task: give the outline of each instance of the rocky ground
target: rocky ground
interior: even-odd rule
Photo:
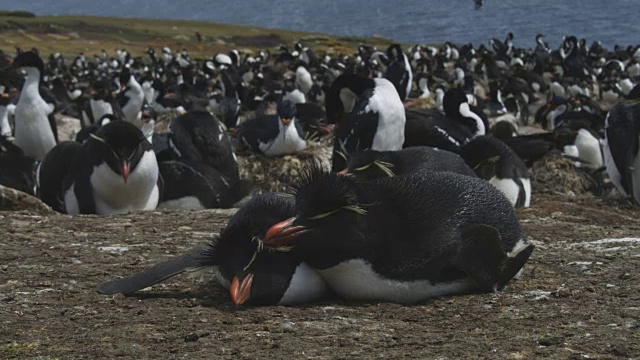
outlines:
[[[440,298],[413,306],[371,303],[348,303],[334,299],[299,307],[237,308],[225,292],[206,275],[182,276],[132,297],[99,295],[94,289],[98,282],[135,272],[207,240],[223,227],[233,210],[193,212],[150,212],[108,217],[55,215],[18,212],[0,212],[0,358],[259,358],[370,358],[374,357],[445,358],[559,358],[640,358],[640,291],[638,270],[640,263],[640,210],[622,202],[585,196],[537,195],[531,209],[518,211],[524,228],[537,247],[521,278],[501,293]]]

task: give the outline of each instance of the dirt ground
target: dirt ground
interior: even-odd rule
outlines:
[[[518,212],[524,228],[537,247],[520,280],[515,281],[501,293],[439,298],[416,306],[370,303],[349,303],[333,300],[297,307],[236,308],[225,291],[205,276],[182,276],[132,297],[99,295],[94,289],[96,284],[110,278],[131,274],[202,242],[222,228],[232,211],[178,212],[151,212],[109,217],[40,216],[26,213],[0,213],[0,358],[218,358],[311,358],[315,359],[388,358],[486,358],[531,359],[640,358],[640,239],[640,210],[624,203],[590,197],[573,198],[538,194],[532,208]],[[600,239],[627,239],[604,242]]]

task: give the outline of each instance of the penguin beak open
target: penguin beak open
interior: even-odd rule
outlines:
[[[234,275],[230,289],[230,293],[232,301],[238,306],[243,304],[249,299],[254,275],[252,273],[248,273],[241,281]]]
[[[130,165],[128,161],[122,161],[120,171],[121,169],[121,174],[123,178],[125,183],[127,182],[130,171]]]
[[[274,248],[294,246],[299,236],[309,231],[305,226],[298,225],[292,226],[297,217],[293,217],[274,225],[268,230],[263,241],[266,246]]]

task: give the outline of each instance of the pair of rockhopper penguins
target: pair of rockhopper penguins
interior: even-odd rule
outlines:
[[[368,159],[369,153],[350,154],[346,170],[337,173],[324,171],[311,165],[289,194],[267,194],[254,197],[232,217],[226,227],[210,243],[131,276],[98,284],[98,291],[105,294],[130,294],[181,273],[211,268],[219,283],[229,290],[234,304],[272,305],[304,303],[322,298],[330,293],[352,300],[412,303],[433,297],[462,293],[498,291],[519,274],[535,247],[525,239],[511,202],[495,187],[476,176],[460,156],[432,148],[402,149],[408,161],[403,163],[402,175],[388,177],[388,172],[400,170],[379,159]]]

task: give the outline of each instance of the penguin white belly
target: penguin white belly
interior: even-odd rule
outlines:
[[[603,149],[604,157],[604,161],[606,169],[611,181],[614,185],[618,192],[624,196],[628,196],[626,192],[622,186],[621,179],[621,175],[613,159],[613,157],[608,144],[608,140],[605,138]]]
[[[328,293],[328,288],[321,276],[313,268],[302,262],[296,269],[290,282],[289,286],[278,304],[281,305],[288,305],[304,303],[319,299]]]
[[[106,163],[94,167],[90,180],[92,186],[97,215],[101,215],[125,213],[130,211],[147,210],[153,210],[158,206],[159,190],[157,186],[158,172],[157,161],[155,155],[152,151],[147,151],[142,157],[136,168],[132,171],[126,184],[120,174],[115,173]]]
[[[428,280],[402,281],[384,278],[375,272],[369,263],[361,259],[351,259],[328,269],[318,271],[329,286],[339,295],[345,298],[359,300],[379,300],[400,303],[412,303],[429,298],[468,292],[476,288],[472,281],[467,278],[445,283],[432,283]]]
[[[158,204],[157,209],[170,210],[204,210],[205,208],[195,196],[188,196],[180,198],[166,201],[164,201]]]
[[[514,207],[518,200],[520,193],[520,188],[518,184],[514,180],[510,179],[501,179],[495,176],[488,180],[492,185],[502,192],[505,196],[511,203]],[[530,181],[527,179],[519,179],[522,181],[527,180],[528,183]]]
[[[0,135],[3,136],[8,137],[12,135],[12,130],[9,123],[8,115],[9,109],[5,106],[0,106]]]
[[[406,119],[404,106],[396,90],[392,83],[385,79],[375,79],[376,85],[374,95],[369,99],[369,103],[365,109],[365,112],[374,112],[378,113],[378,126],[372,143],[371,150],[384,151],[390,151],[401,150],[404,143],[405,136],[404,132]]]
[[[98,121],[101,117],[107,114],[113,114],[113,110],[111,105],[110,103],[103,100],[96,100],[90,99],[90,107],[93,115],[94,121]]]
[[[259,143],[259,148],[265,155],[272,156],[278,156],[292,154],[302,150],[307,146],[305,140],[300,137],[295,126],[292,121],[283,133],[282,129],[277,137],[270,143]]]
[[[141,125],[141,113],[143,98],[143,94],[132,94],[128,101],[122,109],[123,115],[124,113],[125,120],[133,124],[138,127],[142,126]]]
[[[80,210],[78,201],[75,194],[75,184],[74,184],[65,192],[64,197],[64,203],[67,214],[74,215],[80,214]]]
[[[15,144],[21,148],[26,155],[34,158],[39,161],[42,161],[47,153],[56,145],[54,136],[48,118],[48,105],[42,100],[29,101],[26,97],[24,102],[21,100],[15,108]]]
[[[530,207],[531,199],[531,188],[530,179],[526,179],[522,178],[519,180],[522,182],[525,192],[525,200],[524,207],[526,208]]]

